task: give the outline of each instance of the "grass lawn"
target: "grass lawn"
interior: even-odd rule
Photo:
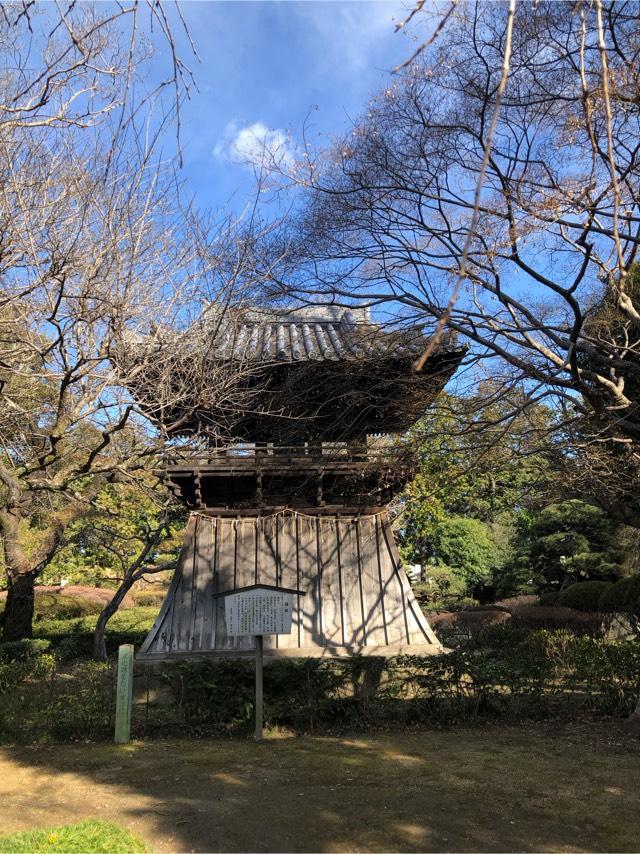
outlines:
[[[5,832],[97,819],[116,823],[144,840],[152,851],[637,851],[640,847],[640,742],[609,722],[554,732],[550,725],[404,732],[364,737],[272,737],[258,745],[249,740],[160,741],[127,745],[81,744],[31,748],[8,748],[0,751],[0,819]]]
[[[22,832],[6,835],[0,835],[0,852],[31,852],[35,854],[42,852],[98,852],[108,854],[129,854],[129,852],[146,852],[147,850],[143,842],[135,837],[128,831],[113,823],[101,821],[87,820],[76,824]]]

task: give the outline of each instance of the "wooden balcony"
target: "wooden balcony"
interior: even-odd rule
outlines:
[[[336,446],[325,446],[233,447],[214,451],[197,457],[169,460],[162,473],[189,507],[197,509],[225,509],[277,507],[335,507],[384,506],[415,473],[415,461],[408,449],[395,447],[373,448],[362,445]]]

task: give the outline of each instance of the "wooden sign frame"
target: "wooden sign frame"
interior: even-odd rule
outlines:
[[[263,634],[256,634],[255,665],[255,741],[263,741],[263,665]],[[293,595],[304,596],[306,592],[293,588],[288,588],[275,585],[259,584],[255,584],[233,589],[216,594],[213,598],[223,598],[252,591],[262,590]],[[278,634],[276,631],[268,634]]]

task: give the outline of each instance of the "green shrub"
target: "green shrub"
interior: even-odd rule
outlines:
[[[540,629],[557,630],[568,630],[578,635],[584,634],[601,635],[604,630],[601,618],[598,614],[587,613],[564,607],[547,607],[541,606],[521,606],[512,609],[512,622],[517,627],[532,630]]]
[[[476,637],[483,637],[485,629],[491,625],[509,622],[511,618],[510,614],[505,608],[492,608],[476,607],[453,612],[437,614],[431,618],[431,624],[438,637],[446,647],[455,647]]]
[[[430,565],[425,568],[425,581],[414,585],[414,590],[421,604],[425,604],[431,609],[438,609],[443,610],[458,604],[464,596],[466,589],[466,582],[458,576],[454,570],[447,566],[440,566]]]
[[[0,691],[2,710],[0,717],[0,739],[5,742],[28,742],[70,740],[107,737],[111,733],[114,690],[114,672],[108,665],[95,662],[83,662],[59,672],[54,655],[42,655],[30,662],[16,662],[0,666]]]
[[[55,646],[55,652],[61,662],[65,663],[88,659],[93,656],[94,638],[92,633],[85,632],[62,636],[56,639]]]
[[[612,641],[566,630],[527,629],[503,611],[496,611],[503,623],[487,622],[492,613],[483,610],[446,616],[476,616],[480,621],[474,631],[457,636],[458,646],[448,654],[425,657],[322,659],[287,659],[271,662],[265,669],[265,719],[268,724],[291,727],[298,731],[398,726],[407,723],[452,723],[486,717],[539,718],[547,716],[624,715],[634,708],[640,686],[640,644],[634,641]],[[90,661],[63,664],[58,656],[44,651],[0,664],[0,738],[4,743],[112,738],[115,667]],[[253,661],[241,660],[180,662],[163,665],[161,677],[143,676],[149,689],[146,702],[134,704],[133,729],[135,735],[223,732],[248,732],[252,726],[254,687]],[[149,683],[157,677],[165,684]]]
[[[25,661],[30,660],[46,652],[50,648],[51,644],[49,640],[45,639],[30,638],[12,642],[0,643],[0,662]]]
[[[26,660],[0,663],[0,697],[2,698],[3,716],[8,714],[11,704],[19,698],[23,714],[30,711],[24,708],[25,698],[19,690],[22,686],[28,685],[37,688],[38,684],[49,679],[55,674],[56,662],[55,656],[47,654],[42,655]]]
[[[559,593],[558,605],[584,612],[599,612],[599,602],[602,595],[612,586],[610,582],[594,580],[592,581],[579,582],[571,585]]]
[[[96,614],[69,620],[44,620],[34,625],[34,636],[50,640],[53,649],[67,661],[92,657],[93,650],[93,635],[97,619]],[[141,646],[157,615],[157,607],[141,606],[116,612],[107,625],[106,637],[108,650],[115,655],[119,644],[130,643],[137,647]]]
[[[344,660],[300,659],[277,661],[264,669],[265,718],[267,722],[285,724],[312,729],[320,722],[326,724],[364,713],[361,705],[355,713],[354,697],[366,698],[373,673],[380,675],[382,659],[356,657]],[[182,711],[184,724],[196,731],[206,728],[221,731],[249,728],[252,724],[254,691],[254,666],[252,660],[174,662],[164,666],[162,679],[171,686],[174,696]]]
[[[543,593],[539,597],[538,605],[546,607],[554,607],[559,605],[559,599],[560,595],[558,591],[548,591]]]
[[[138,591],[134,591],[133,596],[136,606],[149,607],[154,607],[159,608],[166,597],[167,591],[166,589],[157,589],[159,590]]]
[[[640,575],[636,575],[621,579],[611,585],[602,592],[599,602],[599,608],[604,612],[632,613],[640,616]]]
[[[34,621],[45,620],[62,620],[82,617],[89,615],[99,614],[104,606],[102,602],[81,597],[54,592],[36,592],[34,607]]]

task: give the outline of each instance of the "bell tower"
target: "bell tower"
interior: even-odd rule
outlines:
[[[184,546],[165,602],[137,657],[143,660],[254,655],[253,637],[231,638],[226,634],[223,599],[218,594],[253,584],[277,585],[303,591],[307,595],[295,597],[292,635],[268,638],[266,656],[332,657],[360,655],[429,654],[442,648],[415,599],[400,563],[386,506],[414,473],[413,453],[406,443],[389,438],[404,431],[422,415],[456,369],[465,351],[447,338],[418,371],[415,366],[428,341],[420,330],[384,331],[359,309],[305,308],[286,311],[236,310],[219,328],[211,353],[212,365],[245,365],[250,404],[240,408],[229,426],[229,442],[213,444],[200,455],[169,458],[162,474],[191,511]],[[180,424],[181,434],[206,435],[206,425],[220,416],[196,404],[188,414],[164,411],[164,417]],[[153,410],[151,384],[139,396]]]

